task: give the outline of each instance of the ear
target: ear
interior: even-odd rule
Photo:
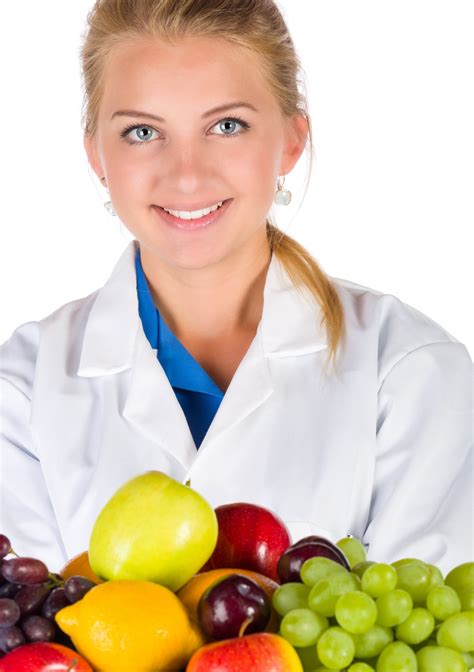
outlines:
[[[279,174],[285,175],[291,171],[299,159],[306,145],[309,129],[308,120],[303,114],[299,113],[292,116],[286,123],[286,129],[285,133],[286,137],[282,157],[281,170]]]
[[[99,179],[100,180],[104,175],[104,171],[101,164],[98,153],[96,136],[92,137],[86,132],[84,132],[83,143],[89,162],[94,171]]]

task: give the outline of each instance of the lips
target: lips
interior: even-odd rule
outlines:
[[[221,219],[223,215],[230,206],[233,199],[231,198],[223,201],[221,206],[208,214],[201,217],[190,219],[182,219],[169,213],[161,206],[152,206],[155,210],[166,223],[173,226],[175,228],[188,231],[192,231],[197,229],[204,228],[213,223]]]

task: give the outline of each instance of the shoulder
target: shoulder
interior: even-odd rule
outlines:
[[[85,319],[92,305],[99,290],[89,295],[66,303],[56,309],[51,313],[38,320],[28,321],[16,327],[8,339],[0,345],[0,377],[5,383],[10,383],[31,400],[31,392],[34,382],[36,364],[43,340],[47,338],[53,338],[59,352],[61,345],[61,340],[68,341],[81,321]]]
[[[31,399],[31,390],[33,385],[34,373],[40,338],[40,330],[38,321],[30,321],[18,326],[7,340],[0,345],[0,378],[6,385],[9,383],[18,389],[24,395]]]
[[[413,306],[403,301],[397,296],[345,279],[329,276],[336,288],[344,308],[347,328],[349,335],[364,334],[366,343],[370,340],[377,355],[379,375],[382,380],[388,371],[405,356],[424,346],[439,344],[456,358],[460,358],[464,362],[464,366],[472,366],[472,361],[466,347],[443,326]]]

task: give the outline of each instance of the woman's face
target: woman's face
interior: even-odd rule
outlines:
[[[108,58],[105,69],[105,85],[99,113],[98,132],[92,140],[85,134],[84,141],[89,160],[98,177],[105,176],[110,198],[120,219],[145,249],[171,267],[200,268],[214,264],[232,255],[259,248],[266,242],[265,222],[273,200],[278,175],[289,173],[303,151],[307,134],[307,121],[299,114],[288,121],[283,117],[261,73],[257,56],[222,39],[186,37],[173,46],[160,41],[141,40],[117,45]],[[154,206],[161,206],[179,210],[195,210],[215,204],[226,199],[233,199],[229,207],[214,224],[194,231],[182,230],[164,222]],[[212,108],[242,101],[255,109],[238,105],[223,111],[209,112]],[[121,113],[130,110],[140,111],[137,115]],[[160,116],[162,120],[153,119],[150,115]],[[237,116],[243,121],[230,121]]]

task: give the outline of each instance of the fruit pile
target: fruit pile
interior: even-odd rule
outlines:
[[[467,562],[452,569],[445,578],[436,566],[410,557],[389,564],[367,560],[362,542],[349,535],[336,543],[319,536],[311,536],[292,543],[287,527],[278,516],[264,507],[241,502],[219,506],[214,510],[199,493],[160,472],[151,471],[129,480],[112,496],[100,512],[93,527],[88,550],[71,559],[59,574],[50,572],[41,560],[17,556],[5,535],[0,535],[0,672],[159,672],[323,672],[327,670],[358,672],[465,672],[474,666],[474,562]],[[145,518],[146,525],[135,524]]]
[[[413,558],[402,559],[390,564],[366,561],[364,548],[358,539],[349,537],[340,540],[336,546],[344,550],[349,567],[329,541],[316,537],[309,537],[292,545],[281,557],[278,566],[281,583],[273,595],[273,606],[281,617],[280,634],[296,648],[306,670],[348,670],[352,672],[463,672],[474,666],[474,562],[466,562],[449,572],[444,580],[438,567]],[[316,550],[318,546],[325,546],[323,553]]]

